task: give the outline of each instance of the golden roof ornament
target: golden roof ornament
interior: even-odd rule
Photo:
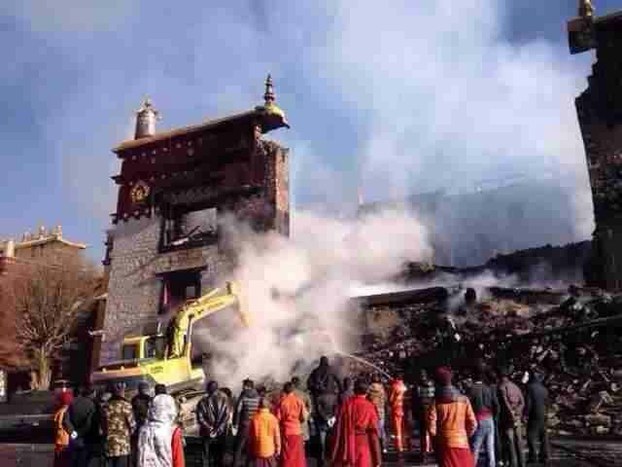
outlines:
[[[256,109],[265,112],[267,118],[264,119],[264,123],[262,126],[264,130],[277,128],[285,126],[289,129],[289,125],[286,120],[284,112],[276,104],[276,97],[271,74],[268,74],[265,83],[264,106],[255,107]]]
[[[595,11],[595,9],[593,5],[592,0],[579,0],[579,4],[578,11],[579,16],[583,18],[589,18],[589,19],[593,18]]]
[[[268,74],[266,79],[265,86],[265,91],[264,96],[265,106],[268,107],[274,104],[275,99],[275,95],[274,90],[271,74]]]

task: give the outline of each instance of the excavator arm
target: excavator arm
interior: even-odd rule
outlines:
[[[238,283],[233,281],[227,283],[225,288],[217,288],[211,291],[199,298],[191,301],[183,305],[174,319],[169,338],[168,358],[179,357],[185,355],[189,356],[191,339],[192,327],[195,322],[207,317],[221,310],[231,306],[236,306],[241,323],[246,327],[250,325],[250,321],[246,306]]]

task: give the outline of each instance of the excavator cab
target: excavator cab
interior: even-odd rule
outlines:
[[[122,349],[122,360],[126,361],[133,360],[158,359],[163,359],[165,355],[166,343],[166,336],[159,334],[158,335],[148,336],[128,337],[123,340]]]

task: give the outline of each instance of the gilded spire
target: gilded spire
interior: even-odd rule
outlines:
[[[579,0],[579,4],[578,11],[579,16],[583,18],[589,18],[591,19],[594,15],[595,10],[593,5],[592,0]]]
[[[265,86],[265,92],[264,96],[265,106],[268,107],[274,104],[275,100],[275,96],[271,74],[268,74],[266,79]]]
[[[261,126],[264,133],[273,129],[284,127],[290,128],[286,120],[284,112],[276,105],[276,98],[274,90],[272,78],[270,74],[268,74],[265,82],[264,105],[255,107],[255,110],[259,111],[263,116],[261,122]]]

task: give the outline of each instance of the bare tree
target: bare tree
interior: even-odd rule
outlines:
[[[33,388],[38,389],[47,389],[50,383],[53,364],[70,338],[78,311],[93,297],[98,283],[95,269],[79,257],[72,261],[64,261],[59,265],[42,264],[29,267],[27,272],[16,282],[15,293],[15,309],[17,318],[16,335],[33,371]]]
[[[16,317],[16,306],[15,281],[14,277],[6,275],[0,278],[0,318],[2,339],[0,339],[0,368],[7,369],[22,368],[27,364],[25,356],[17,338]]]

